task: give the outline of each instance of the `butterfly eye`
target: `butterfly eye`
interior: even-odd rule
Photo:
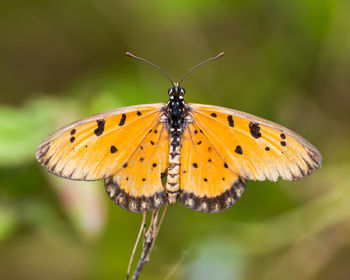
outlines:
[[[180,90],[181,94],[184,95],[185,95],[185,89],[181,87]]]
[[[168,94],[168,95],[172,95],[174,90],[174,89],[172,86],[170,89],[169,87]]]

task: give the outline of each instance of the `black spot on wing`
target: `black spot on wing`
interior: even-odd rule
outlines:
[[[71,137],[70,140],[71,144],[72,143],[75,141],[75,137]]]
[[[284,133],[281,133],[280,135],[281,139],[284,139],[282,140],[286,139],[286,137]]]
[[[104,131],[105,121],[104,119],[100,120],[97,120],[97,127],[94,131],[95,135],[98,136],[102,135]]]
[[[212,114],[211,112],[211,116],[216,118],[217,116],[217,114],[213,112]]]
[[[230,115],[226,118],[228,119],[228,123],[230,127],[234,127],[234,121],[232,117],[232,115]]]
[[[281,146],[286,146],[286,142],[284,141],[282,141],[280,142]]]
[[[71,131],[71,135],[74,135],[76,133],[76,129],[72,129]]]
[[[270,151],[270,147],[266,146],[265,149],[265,151]]]
[[[242,150],[241,146],[237,145],[235,149],[235,152],[238,154],[243,154],[243,150]]]
[[[251,134],[254,138],[259,138],[261,137],[260,128],[259,124],[258,123],[250,122],[249,127]]]
[[[111,153],[115,153],[119,150],[114,146],[113,145],[110,147],[110,151]]]
[[[198,164],[197,163],[193,163],[193,167],[196,168],[198,168]]]
[[[126,114],[123,113],[121,119],[119,123],[119,126],[123,126],[125,124],[126,118]]]
[[[137,115],[140,116],[143,114],[139,111],[137,111]]]

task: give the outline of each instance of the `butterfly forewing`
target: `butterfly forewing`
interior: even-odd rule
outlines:
[[[66,178],[78,180],[96,180],[110,177],[116,173],[130,157],[133,150],[136,150],[151,128],[157,124],[161,115],[161,110],[164,105],[164,103],[134,106],[118,109],[95,115],[74,123],[63,128],[54,134],[50,136],[40,144],[36,152],[37,159],[51,172],[56,175]]]
[[[118,205],[125,209],[134,212],[139,212],[150,211],[160,207],[167,202],[167,196],[165,192],[161,181],[161,177],[167,170],[168,165],[169,139],[168,131],[163,123],[157,123],[148,133],[129,159],[123,164],[123,168],[112,178],[105,180],[106,190],[111,199]]]
[[[313,172],[320,166],[322,159],[320,154],[316,148],[312,146],[309,142],[290,130],[284,127],[266,120],[241,112],[221,107],[197,104],[190,104],[192,118],[227,164],[230,170],[244,179],[257,180],[263,180],[267,179],[275,181],[280,177],[287,180],[294,180],[302,178]]]
[[[216,149],[196,123],[189,123],[185,130],[182,138],[181,159],[181,172],[180,176],[181,190],[180,202],[185,206],[194,210],[213,213],[222,211],[231,206],[241,197],[246,185],[244,181],[239,178],[238,174],[231,171],[225,161],[218,153]]]

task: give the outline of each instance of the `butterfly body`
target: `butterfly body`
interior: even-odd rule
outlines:
[[[52,173],[61,177],[77,180],[97,180],[104,179],[107,193],[116,204],[129,211],[136,212],[144,212],[154,210],[168,203],[173,204],[179,200],[181,204],[193,210],[212,213],[223,211],[239,200],[246,188],[247,180],[270,180],[275,182],[280,177],[286,180],[297,180],[309,175],[321,165],[322,157],[318,150],[306,140],[294,132],[282,126],[246,113],[222,107],[199,104],[187,104],[184,100],[185,89],[176,84],[168,90],[169,100],[166,104],[162,103],[133,106],[117,109],[92,116],[66,126],[44,140],[37,149],[36,158]],[[160,179],[166,175],[166,182],[164,187]]]
[[[183,132],[186,125],[185,119],[187,115],[187,111],[186,104],[184,98],[185,91],[182,87],[175,86],[170,88],[168,92],[170,99],[166,106],[166,110],[168,113],[166,118],[167,120],[167,126],[169,130],[171,139],[170,140],[168,164],[168,168],[167,181],[165,187],[166,191],[168,195],[168,200],[170,204],[176,203],[178,197],[180,192],[180,156],[181,158],[180,144]]]

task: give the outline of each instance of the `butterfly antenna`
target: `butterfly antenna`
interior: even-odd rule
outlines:
[[[164,74],[174,87],[175,87],[175,84],[174,83],[165,72],[161,68],[154,64],[150,62],[145,59],[138,57],[129,52],[126,52],[126,55],[135,59],[141,60],[142,61],[146,63],[151,65],[156,68],[161,72]]]
[[[210,58],[201,63],[194,67],[185,74],[178,84],[179,87],[181,83],[192,71],[193,71],[204,64],[208,62],[219,58],[223,56],[224,54],[224,52],[220,52],[217,56]]]

